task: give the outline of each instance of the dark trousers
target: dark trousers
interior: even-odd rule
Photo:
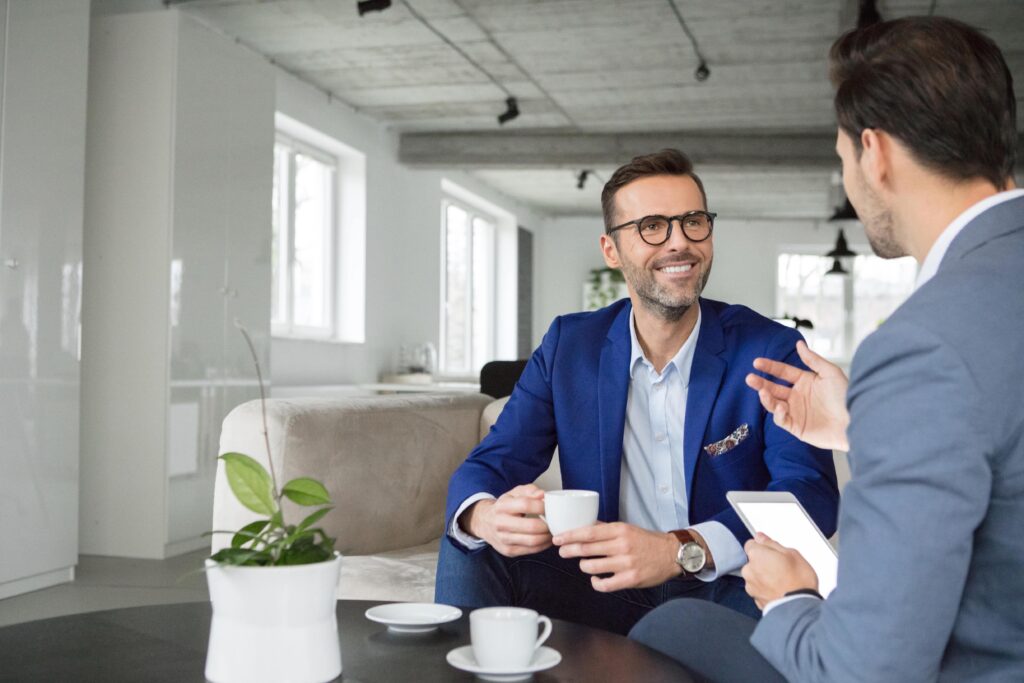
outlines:
[[[435,588],[436,602],[468,608],[503,605],[528,607],[550,617],[592,626],[624,635],[649,611],[675,598],[686,597],[715,602],[754,618],[759,618],[760,613],[744,589],[742,578],[726,576],[710,583],[694,579],[675,578],[653,588],[624,590],[603,594],[593,589],[589,576],[579,569],[579,559],[562,559],[554,547],[540,553],[514,558],[506,558],[488,547],[474,553],[467,553],[455,547],[449,539],[442,539]]]
[[[629,637],[677,660],[686,668],[704,678],[717,683],[785,683],[785,678],[755,650],[749,641],[758,620],[721,606],[700,600],[679,599],[665,603],[642,618],[631,630]]]

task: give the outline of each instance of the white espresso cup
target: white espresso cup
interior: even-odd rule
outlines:
[[[470,630],[473,653],[478,665],[487,668],[505,670],[520,670],[529,666],[533,660],[535,652],[551,633],[552,623],[548,617],[540,615],[532,609],[513,607],[489,607],[474,610],[470,614]],[[543,630],[538,637],[538,624],[543,624]]]
[[[557,490],[546,492],[544,498],[545,513],[542,518],[548,526],[551,534],[555,536],[570,530],[595,524],[597,520],[599,501],[599,495],[597,491],[581,490]]]

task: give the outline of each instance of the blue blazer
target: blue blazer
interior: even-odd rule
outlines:
[[[596,312],[572,314],[556,318],[529,362],[493,429],[451,477],[447,500],[447,529],[463,500],[482,491],[498,497],[515,486],[533,481],[548,468],[556,444],[564,488],[597,490],[600,494],[599,518],[607,522],[618,521],[621,461],[629,377],[631,342],[629,327],[631,303],[624,299]],[[701,299],[701,324],[695,350],[685,411],[684,466],[690,524],[711,520],[722,522],[743,543],[750,535],[725,499],[728,490],[782,490],[793,492],[827,536],[835,531],[839,496],[831,452],[807,446],[776,426],[744,379],[756,357],[764,356],[800,366],[794,345],[801,335],[744,307]],[[750,435],[735,448],[711,457],[703,447],[725,438],[746,423]]]

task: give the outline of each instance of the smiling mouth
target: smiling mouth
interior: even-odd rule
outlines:
[[[659,271],[670,274],[690,272],[694,264],[676,264],[662,267],[658,269]]]

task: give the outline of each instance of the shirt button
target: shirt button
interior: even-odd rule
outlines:
[[[669,492],[669,487],[666,485],[660,485],[658,489],[660,493],[665,494]]]
[[[666,437],[664,433],[660,433],[655,436],[656,440],[660,442],[664,441]]]

